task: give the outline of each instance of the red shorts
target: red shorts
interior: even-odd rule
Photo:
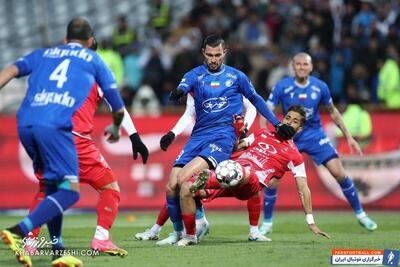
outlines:
[[[74,140],[78,156],[79,166],[79,176],[81,183],[85,183],[91,185],[95,189],[99,189],[111,183],[116,181],[116,177],[102,155],[99,149],[95,145],[94,141],[92,140],[80,137],[74,135]],[[40,180],[42,176],[35,175]]]
[[[254,172],[251,169],[248,183],[234,187],[222,189],[209,189],[205,188],[206,194],[207,192],[207,197],[204,202],[208,202],[216,198],[227,197],[234,197],[240,200],[248,200],[262,190],[263,188]]]

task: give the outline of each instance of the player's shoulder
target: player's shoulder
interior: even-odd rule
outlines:
[[[248,76],[245,73],[238,69],[234,67],[228,65],[224,65],[225,71],[225,75],[230,76],[232,78],[244,78]]]
[[[206,72],[207,74],[207,70],[204,65],[204,64],[193,68],[188,71],[187,71],[185,75],[189,75],[200,76],[205,74]]]
[[[314,76],[309,76],[310,84],[313,86],[318,87],[316,88],[326,89],[328,88],[327,83],[322,80]]]

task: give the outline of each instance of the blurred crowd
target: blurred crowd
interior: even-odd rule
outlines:
[[[335,104],[365,103],[372,107],[381,107],[389,109],[400,109],[400,72],[399,68],[400,38],[400,0],[351,1],[341,0],[320,1],[316,0],[197,0],[190,11],[173,23],[174,13],[167,0],[152,0],[149,22],[143,38],[138,38],[136,29],[127,24],[129,14],[121,14],[117,21],[113,35],[100,41],[99,53],[116,75],[126,105],[137,115],[157,115],[177,103],[168,102],[168,94],[179,82],[184,73],[202,63],[201,46],[203,38],[208,34],[215,33],[222,35],[227,42],[228,52],[226,63],[241,70],[251,78],[258,92],[264,97],[268,97],[272,87],[279,79],[291,74],[290,60],[296,52],[305,51],[312,55],[314,66],[313,75],[323,80],[329,85]]]

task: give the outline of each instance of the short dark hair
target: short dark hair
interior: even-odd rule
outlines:
[[[225,42],[223,38],[218,35],[214,34],[210,35],[208,35],[204,40],[202,47],[204,49],[205,49],[207,45],[212,47],[216,47],[220,45],[222,45],[223,49],[225,46]]]
[[[306,121],[306,111],[304,107],[300,105],[292,105],[294,106],[290,106],[287,112],[292,111],[297,113],[301,115],[302,117],[301,122],[301,126],[303,126]]]
[[[68,23],[67,30],[67,34],[66,36],[67,40],[82,40],[86,41],[87,40],[91,37],[93,36],[93,31],[88,21],[82,17],[78,17],[73,19]]]

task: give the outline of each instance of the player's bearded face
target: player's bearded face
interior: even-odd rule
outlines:
[[[285,116],[282,121],[283,124],[286,124],[294,128],[294,129],[296,133],[302,129],[302,116],[298,113],[293,111],[289,111]]]
[[[295,74],[296,78],[303,79],[307,78],[311,72],[313,68],[310,58],[303,56],[297,56],[299,57],[295,57],[293,63],[293,67]]]
[[[220,45],[216,47],[212,47],[207,45],[203,51],[202,51],[205,58],[205,61],[209,69],[213,71],[218,70],[222,64],[224,60],[226,53],[226,49],[221,46],[223,45]]]

